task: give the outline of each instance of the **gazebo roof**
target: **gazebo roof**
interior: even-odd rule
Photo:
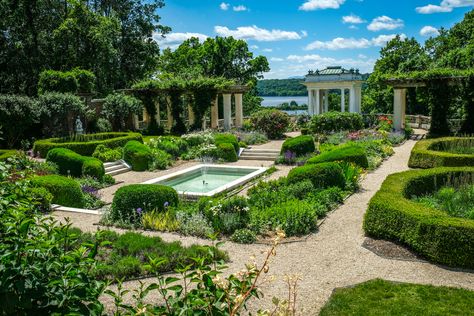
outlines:
[[[330,66],[325,69],[319,70],[309,70],[307,75],[305,77],[305,83],[312,82],[327,82],[350,81],[365,81],[365,76],[360,73],[358,69],[348,69],[350,70],[345,69],[340,66]]]

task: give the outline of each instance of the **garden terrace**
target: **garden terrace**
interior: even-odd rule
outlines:
[[[474,166],[474,152],[472,152],[474,145],[474,137],[446,137],[436,139],[422,140],[417,143],[413,149],[408,164],[412,168],[422,168],[449,167]],[[472,153],[467,153],[471,150]]]

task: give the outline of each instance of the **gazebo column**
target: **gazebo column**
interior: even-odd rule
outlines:
[[[227,94],[223,94],[223,104],[224,124],[224,130],[230,130],[231,126],[231,98],[232,94],[226,93]]]
[[[218,127],[218,95],[219,97],[218,93],[212,103],[211,108],[211,128],[213,129],[217,129]]]
[[[311,116],[315,115],[314,114],[314,89],[308,89],[308,114]]]
[[[235,95],[234,93],[235,103],[235,118],[236,126],[237,128],[241,128],[243,125],[243,94],[241,93],[236,93]]]
[[[318,115],[321,114],[320,111],[320,93],[321,95],[320,89],[316,89],[315,92],[315,104],[314,115]]]
[[[167,129],[170,131],[173,125],[173,118],[171,108],[171,101],[170,97],[167,97]]]
[[[325,113],[329,111],[329,90],[324,90],[324,113]]]
[[[356,99],[354,86],[352,86],[349,90],[349,112],[353,113],[356,112],[355,105],[356,107]]]
[[[361,91],[362,87],[360,85],[356,85],[355,87],[354,85],[355,99],[355,107],[354,105],[355,112],[360,113],[361,111]]]
[[[406,88],[395,88],[394,91],[394,112],[393,121],[394,129],[399,131],[403,129],[405,127],[405,123],[406,101]]]
[[[345,112],[345,89],[343,89],[345,88],[341,89],[341,112]]]

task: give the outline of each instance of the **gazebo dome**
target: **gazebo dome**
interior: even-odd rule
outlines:
[[[321,70],[309,70],[307,75],[305,77],[305,82],[324,82],[347,81],[359,81],[357,80],[364,81],[364,76],[360,73],[358,69],[352,69],[348,70],[343,68],[340,66],[330,66],[325,69]]]

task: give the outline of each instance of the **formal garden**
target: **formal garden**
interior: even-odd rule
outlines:
[[[0,45],[10,56],[8,63],[0,53],[0,295],[2,315],[366,315],[469,315],[474,309],[474,81],[472,58],[474,12],[422,48],[415,40],[396,37],[387,44],[364,87],[361,111],[328,111],[315,115],[289,115],[283,107],[264,108],[257,94],[257,82],[270,67],[265,57],[252,54],[246,41],[225,37],[186,40],[174,50],[160,49],[155,41],[149,41],[152,32],[169,33],[154,12],[162,8],[163,2],[124,1],[128,4],[68,2],[54,2],[64,18],[49,13],[47,3],[43,1],[31,13],[38,22],[45,15],[49,22],[37,28],[17,22],[23,14],[14,7],[4,9],[11,36],[0,35]],[[429,124],[413,124],[404,116],[418,110],[429,117]],[[48,46],[47,37],[57,45]]]

